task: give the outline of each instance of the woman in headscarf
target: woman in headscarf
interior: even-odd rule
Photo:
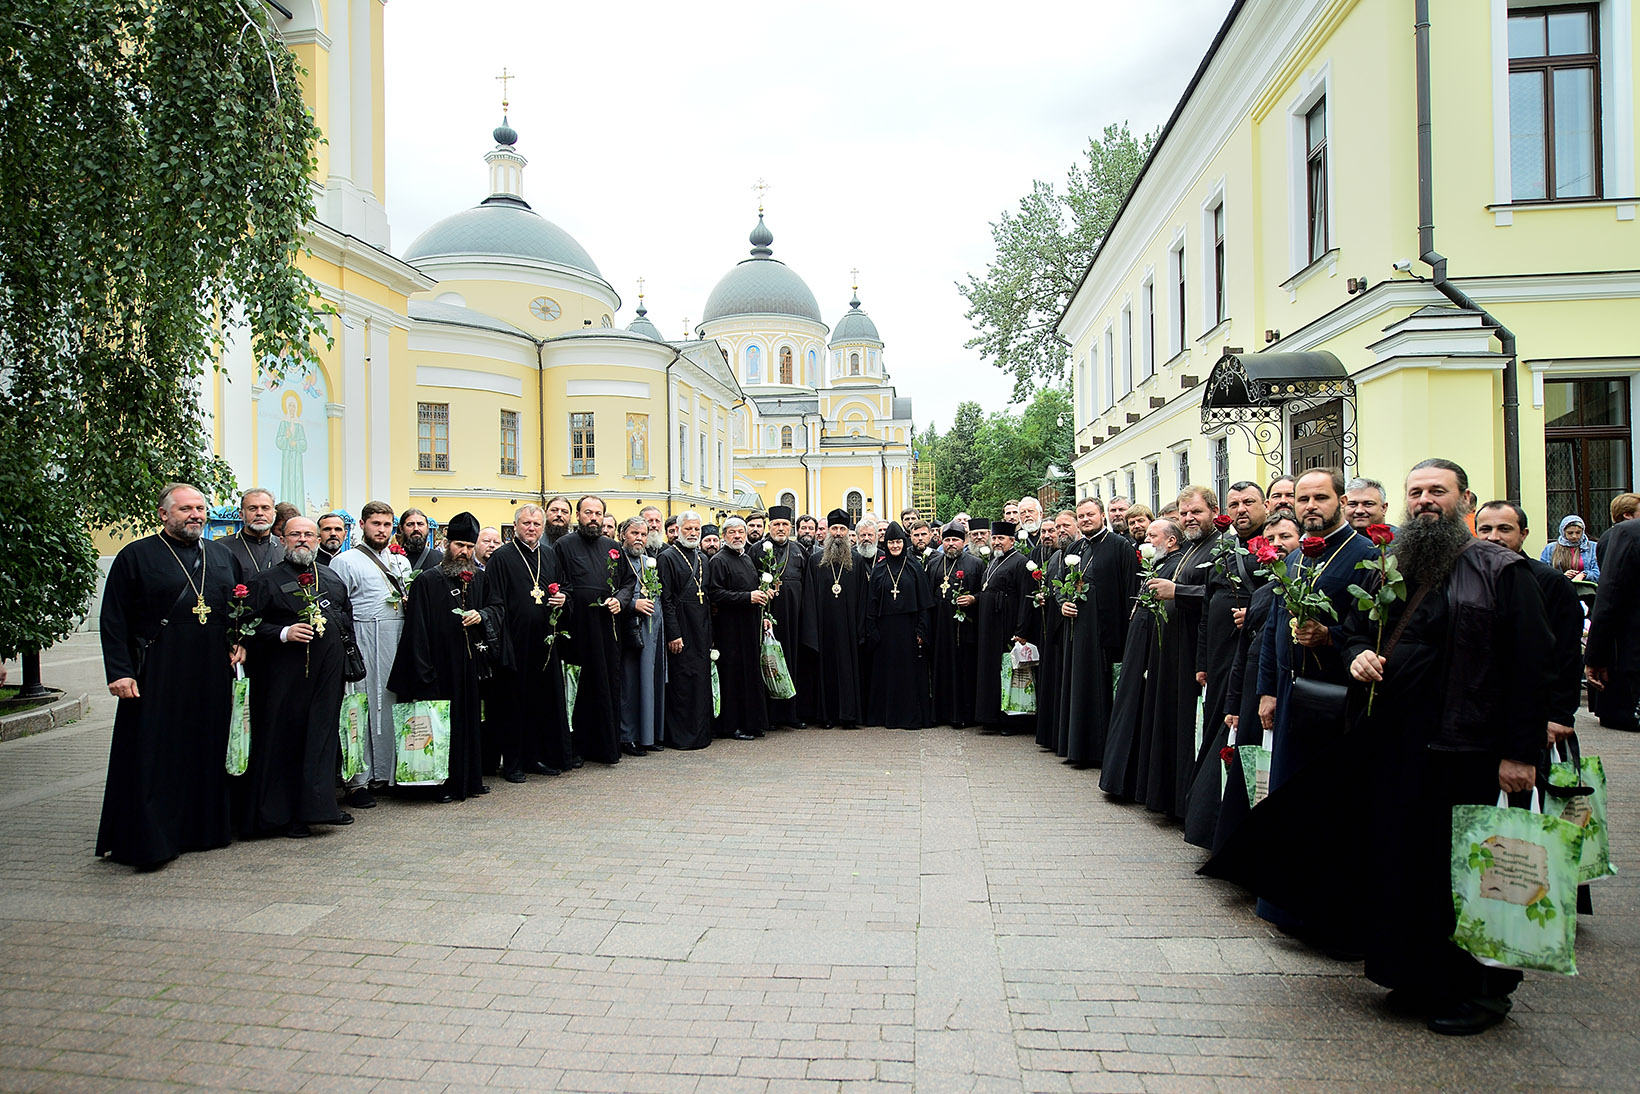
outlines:
[[[867,593],[866,626],[867,655],[874,660],[865,723],[893,728],[919,729],[929,724],[929,698],[926,687],[917,684],[928,680],[921,653],[929,638],[932,598],[924,570],[908,551],[908,536],[902,524],[891,522],[884,537],[884,555],[872,566]]]
[[[1595,542],[1586,537],[1584,520],[1578,515],[1568,515],[1560,521],[1558,539],[1544,548],[1539,560],[1573,580],[1598,581],[1599,571]]]

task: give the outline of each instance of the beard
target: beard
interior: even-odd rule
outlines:
[[[464,571],[472,569],[472,558],[455,559],[449,552],[444,557],[440,562],[438,567],[441,573],[453,579],[459,579],[459,575]]]
[[[681,546],[691,550],[699,549],[701,541],[701,537],[697,536],[687,536],[680,534],[677,543]]]
[[[427,535],[416,533],[402,536],[403,544],[407,551],[418,553],[426,547],[427,543]]]
[[[320,546],[327,553],[334,554],[340,551],[343,545],[342,540],[338,539],[327,540],[321,541]]]
[[[1199,526],[1193,528],[1187,527],[1183,529],[1186,540],[1190,542],[1196,542],[1203,538],[1205,529]]]
[[[1456,511],[1442,514],[1438,520],[1430,521],[1409,514],[1399,531],[1393,548],[1401,571],[1409,582],[1422,586],[1437,584],[1448,576],[1465,545],[1472,537],[1463,518]]]
[[[854,550],[845,535],[828,535],[823,546],[821,560],[823,564],[834,569],[852,570]]]
[[[946,557],[954,560],[960,557],[964,549],[964,544],[960,543],[952,543],[954,544],[941,546],[943,553]]]
[[[816,537],[811,534],[801,534],[796,537],[798,542],[807,549],[812,549],[816,541]]]
[[[738,555],[744,554],[746,547],[746,543],[736,544],[725,541],[721,544],[721,548],[728,550]]]
[[[577,534],[585,540],[596,540],[604,535],[603,523],[599,521],[594,523],[578,523],[575,527]]]
[[[652,552],[658,552],[665,549],[668,545],[668,541],[663,531],[651,531],[646,538],[645,545],[646,549]]]
[[[202,523],[190,523],[183,521],[174,526],[166,525],[164,529],[167,535],[184,543],[194,543],[199,541],[203,535],[204,527]]]
[[[312,548],[298,547],[293,547],[285,549],[285,559],[295,565],[305,567],[311,565],[315,558],[315,552]]]
[[[1039,522],[1022,522],[1020,525],[1021,530],[1028,534],[1038,531],[1041,526]]]
[[[547,524],[544,531],[545,538],[550,543],[555,543],[565,535],[568,531],[568,527],[564,525],[551,524]]]
[[[273,520],[265,523],[246,523],[246,530],[258,537],[267,536],[273,527]]]

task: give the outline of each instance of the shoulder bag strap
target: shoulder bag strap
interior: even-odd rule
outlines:
[[[375,553],[361,544],[357,545],[354,549],[365,555],[368,559],[378,567],[397,593],[402,596],[404,592],[404,587],[400,579],[389,570]]]

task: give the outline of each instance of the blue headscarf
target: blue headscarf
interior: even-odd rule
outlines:
[[[1575,544],[1567,540],[1565,533],[1569,526],[1575,525],[1586,530],[1586,525],[1582,518],[1576,515],[1568,515],[1562,519],[1559,525],[1558,544],[1564,547],[1582,551],[1587,541],[1587,537]]]

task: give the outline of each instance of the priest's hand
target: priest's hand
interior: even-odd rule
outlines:
[[[1585,670],[1585,676],[1589,684],[1594,688],[1603,690],[1606,686],[1609,676],[1608,668],[1588,666]]]
[[[1382,681],[1385,659],[1374,650],[1366,650],[1356,657],[1350,666],[1351,675],[1358,681],[1375,683]]]
[[[633,604],[634,609],[646,617],[652,615],[655,608],[654,601],[646,598],[639,597],[634,599]]]
[[[1498,779],[1500,789],[1512,793],[1528,791],[1535,785],[1537,772],[1534,766],[1506,758],[1500,760]]]
[[[1195,673],[1195,679],[1198,686],[1205,686],[1207,682],[1207,674],[1203,671],[1199,671]]]
[[[1260,695],[1258,706],[1258,712],[1260,723],[1263,729],[1268,730],[1273,729],[1277,705],[1276,696]]]
[[[684,648],[684,642],[682,638],[675,638],[668,643],[668,651],[673,654],[678,654],[682,652]]]
[[[282,642],[307,644],[311,642],[314,636],[314,630],[311,624],[304,622],[300,622],[287,627],[281,637]]]
[[[246,651],[242,645],[234,644],[230,651],[230,665],[236,666],[245,663],[246,657]]]
[[[612,596],[603,601],[604,605],[611,615],[618,615],[621,610],[621,606],[620,602],[617,598]]]
[[[1239,715],[1235,714],[1227,714],[1224,719],[1225,723],[1233,733],[1239,730]]]
[[[1232,614],[1235,625],[1239,630],[1244,626],[1247,609],[1238,607],[1232,609]]]
[[[124,699],[133,699],[140,698],[140,693],[137,682],[134,678],[127,677],[114,680],[107,685],[111,694],[117,698]]]
[[[1061,613],[1064,617],[1071,618],[1075,618],[1078,613],[1076,605],[1071,602],[1066,602],[1061,605]]]
[[[1295,639],[1299,644],[1308,648],[1324,647],[1332,644],[1331,634],[1326,625],[1316,620],[1308,620],[1296,628]]]
[[[977,598],[971,594],[964,593],[959,595],[956,600],[957,607],[967,607],[971,606],[975,603]]]
[[[1152,578],[1147,581],[1148,586],[1160,600],[1165,601],[1175,599],[1176,583],[1170,580],[1161,578]]]
[[[470,627],[478,624],[482,622],[482,616],[477,610],[468,610],[463,615],[461,620],[463,627]]]
[[[762,606],[767,604],[769,599],[768,595],[763,589],[757,589],[750,592],[750,602],[755,605]]]
[[[561,591],[547,598],[547,604],[555,609],[564,607],[567,602],[567,595]]]
[[[1574,735],[1575,731],[1573,727],[1553,722],[1549,722],[1547,726],[1547,744],[1551,747]]]

